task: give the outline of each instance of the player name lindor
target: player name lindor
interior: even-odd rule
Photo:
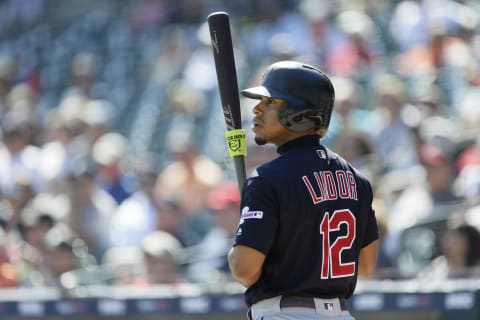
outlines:
[[[314,172],[310,175],[302,176],[302,179],[309,193],[314,204],[317,204],[326,201],[339,199],[346,199],[357,200],[357,187],[355,178],[352,172],[348,171],[338,170],[334,172],[330,171],[322,171]]]

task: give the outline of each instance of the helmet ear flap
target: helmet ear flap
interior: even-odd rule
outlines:
[[[293,110],[286,105],[285,105],[283,109],[279,114],[279,120],[282,125],[286,128],[293,131],[305,131],[319,128],[322,122],[322,117],[316,112],[309,109],[296,112],[291,112],[295,110]]]

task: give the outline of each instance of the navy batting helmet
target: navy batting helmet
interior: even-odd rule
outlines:
[[[328,128],[334,103],[334,88],[329,78],[320,70],[312,66],[303,63],[292,61],[280,61],[269,66],[263,76],[261,85],[256,87],[246,89],[241,91],[242,95],[254,99],[260,99],[264,97],[283,99],[286,103],[279,112],[279,120],[283,126],[292,131],[301,131],[324,128]]]

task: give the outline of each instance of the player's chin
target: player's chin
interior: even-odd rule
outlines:
[[[265,145],[267,142],[264,138],[257,136],[255,136],[254,140],[257,145]]]

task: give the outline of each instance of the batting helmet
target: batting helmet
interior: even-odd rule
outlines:
[[[313,129],[328,128],[334,103],[334,88],[329,78],[323,72],[316,68],[309,65],[293,61],[280,61],[269,66],[263,76],[261,85],[256,87],[246,89],[241,91],[242,95],[254,99],[260,99],[264,97],[284,99],[286,103],[279,112],[279,120],[282,125],[288,129],[294,131],[303,131]]]

